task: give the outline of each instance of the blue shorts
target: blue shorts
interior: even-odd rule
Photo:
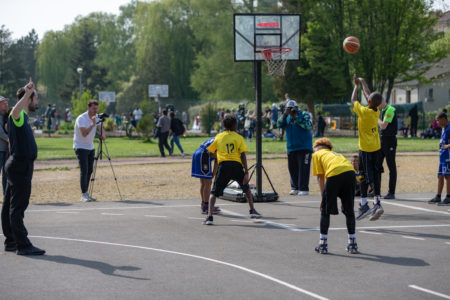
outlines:
[[[192,163],[191,176],[193,177],[207,179],[212,179],[213,175],[212,172],[213,170],[211,166],[211,162],[213,159],[209,154],[207,151],[203,151],[203,149],[197,149],[192,156]]]
[[[450,164],[449,164],[446,162],[440,162],[438,171],[438,175],[450,176]]]

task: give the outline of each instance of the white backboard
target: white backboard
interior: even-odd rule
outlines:
[[[163,97],[167,98],[169,96],[168,85],[155,84],[151,84],[148,89],[150,98],[151,97],[157,97],[155,96]]]
[[[112,102],[116,102],[115,99],[115,92],[113,91],[102,91],[100,92],[99,93],[99,100],[100,102],[104,102],[108,105]]]
[[[292,50],[283,56],[284,59],[291,60],[299,60],[300,24],[300,14],[234,14],[234,59],[236,62],[241,61],[264,61],[264,58],[260,51],[264,49],[277,47],[278,48],[289,48]]]

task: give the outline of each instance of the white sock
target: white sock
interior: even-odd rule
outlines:
[[[355,239],[356,238],[356,234],[348,234],[348,238],[351,239]]]
[[[363,206],[367,204],[367,198],[363,197],[361,199],[361,206]]]
[[[374,205],[381,203],[380,202],[380,196],[375,196],[374,199]]]
[[[327,234],[320,234],[320,239],[322,240],[326,240],[327,238]]]

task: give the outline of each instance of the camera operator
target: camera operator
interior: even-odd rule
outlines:
[[[309,183],[312,148],[312,133],[311,135],[312,122],[308,113],[299,110],[295,101],[292,100],[287,103],[285,113],[278,119],[278,128],[286,128],[286,134],[288,161],[288,167],[290,175],[291,189],[290,195],[309,195]]]
[[[239,104],[238,113],[237,111],[236,117],[238,124],[237,132],[242,136],[244,136],[244,132],[245,118],[246,120],[245,113],[245,105],[243,104]]]
[[[76,155],[79,162],[80,172],[81,200],[83,202],[95,201],[96,200],[89,195],[88,190],[90,179],[93,169],[94,158],[95,154],[94,141],[96,130],[96,128],[100,129],[102,123],[107,115],[101,114],[104,118],[99,118],[98,114],[98,102],[95,100],[89,100],[86,112],[77,117],[75,124],[74,132],[73,147]],[[105,140],[104,132],[101,132],[102,136],[101,135],[102,140]]]

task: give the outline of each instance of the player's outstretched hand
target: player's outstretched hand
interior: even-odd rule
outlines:
[[[30,94],[33,92],[34,88],[34,84],[31,77],[30,76],[29,82],[25,85],[24,90],[25,88],[25,93],[29,95]]]
[[[355,73],[353,76],[353,81],[355,85],[359,85],[360,83],[360,78],[357,77]]]

